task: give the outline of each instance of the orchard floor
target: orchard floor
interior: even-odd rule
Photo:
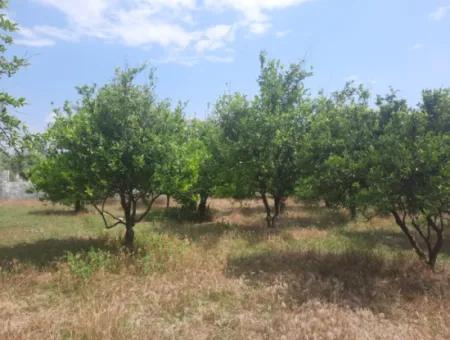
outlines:
[[[435,273],[431,273],[418,262],[403,236],[390,218],[349,221],[346,213],[318,207],[305,206],[290,201],[277,231],[271,232],[265,228],[263,208],[257,200],[242,203],[215,199],[210,205],[214,215],[212,221],[203,223],[180,221],[174,208],[165,212],[163,201],[159,202],[146,223],[136,226],[136,251],[132,257],[120,249],[119,239],[123,229],[104,231],[99,217],[93,211],[75,215],[68,208],[32,201],[0,202],[0,339],[331,339],[450,339],[450,243],[446,243]]]

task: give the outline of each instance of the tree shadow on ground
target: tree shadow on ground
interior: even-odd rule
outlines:
[[[374,229],[370,230],[344,230],[340,231],[340,234],[358,244],[360,248],[372,249],[381,244],[389,247],[395,250],[411,250],[412,248],[405,235],[399,230]],[[445,241],[441,250],[441,254],[445,254],[446,256],[450,256],[450,243]],[[417,236],[417,240],[420,244],[420,240]],[[425,243],[422,247],[426,248]]]
[[[176,223],[192,222],[195,223],[206,223],[212,221],[212,216],[209,210],[204,216],[200,216],[198,212],[194,210],[183,209],[179,207],[170,207],[168,208],[157,208],[153,209],[146,217],[146,221],[154,221]]]
[[[339,211],[327,209],[323,210],[307,207],[308,211],[299,215],[295,215],[291,213],[284,215],[280,218],[278,227],[275,229],[268,229],[265,222],[264,216],[255,215],[255,219],[249,223],[245,221],[241,223],[225,219],[213,221],[196,222],[191,219],[186,219],[173,217],[176,212],[156,210],[147,219],[160,222],[156,230],[157,232],[171,234],[183,239],[188,239],[193,242],[201,244],[204,248],[209,249],[213,248],[220,240],[223,236],[228,235],[246,240],[251,246],[267,240],[271,236],[282,232],[287,229],[300,228],[312,228],[321,229],[338,228],[344,226],[348,221],[347,215]]]
[[[41,240],[31,243],[21,243],[13,246],[5,247],[0,247],[0,265],[3,270],[12,269],[14,266],[23,264],[32,266],[40,269],[52,267],[62,258],[69,252],[75,253],[80,253],[85,252],[91,249],[98,249],[108,251],[114,251],[116,249],[107,238],[69,238],[67,239],[49,239]]]
[[[305,252],[269,252],[229,258],[226,270],[226,275],[234,277],[243,277],[250,285],[262,285],[273,286],[280,282],[285,282],[284,298],[286,303],[301,304],[313,299],[357,308],[368,308],[377,312],[388,312],[391,305],[402,301],[411,301],[418,297],[431,294],[440,297],[449,294],[450,282],[447,273],[434,274],[417,261],[405,258],[387,259],[374,253],[357,251],[349,251],[341,253],[324,253],[313,251]]]
[[[78,216],[89,213],[87,211],[75,212],[77,211],[66,209],[60,209],[50,208],[52,209],[37,210],[33,210],[28,212],[28,214],[32,215],[43,216],[51,215],[56,216]]]
[[[212,249],[219,243],[221,239],[227,235],[232,237],[237,236],[242,239],[247,240],[251,246],[252,245],[267,240],[268,236],[269,235],[277,232],[258,226],[244,226],[227,223],[213,222],[206,222],[202,223],[170,223],[162,224],[154,230],[157,232],[172,235],[182,239],[187,239],[202,246],[206,249]]]
[[[302,228],[309,227],[313,227],[319,229],[326,229],[337,228],[342,227],[350,221],[349,217],[346,214],[339,211],[325,209],[323,210],[319,212],[309,212],[304,216],[296,216],[292,214],[288,214],[281,217],[279,223],[281,228],[287,228],[298,227]]]

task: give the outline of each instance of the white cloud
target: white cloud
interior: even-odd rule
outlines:
[[[209,50],[209,51],[216,50],[225,46],[227,42],[230,42],[234,40],[234,28],[230,25],[217,25],[206,29],[202,36],[196,43],[195,48],[197,52],[202,53]]]
[[[292,6],[298,5],[311,0],[27,0],[61,13],[66,23],[62,26],[37,25],[32,27],[23,27],[16,41],[24,45],[39,47],[52,45],[60,41],[78,41],[88,38],[98,39],[135,47],[161,46],[169,56],[165,59],[175,59],[179,56],[194,55],[194,59],[203,56],[216,61],[220,60],[229,61],[229,56],[224,57],[211,55],[211,52],[225,51],[233,42],[238,31],[245,31],[255,35],[265,34],[271,27],[270,15],[272,11],[285,9]],[[206,16],[213,18],[220,17],[221,22],[208,21],[207,25],[200,23]],[[286,32],[277,32],[276,37],[282,37]],[[231,15],[223,16],[224,11]]]
[[[276,37],[279,38],[283,38],[292,32],[289,30],[285,30],[283,31],[277,31],[275,34]]]
[[[424,46],[422,43],[417,43],[413,45],[412,48],[414,50],[422,49]]]
[[[15,40],[15,43],[19,45],[23,45],[35,47],[41,47],[50,46],[55,44],[55,41],[49,38],[43,37],[41,37],[36,33],[32,30],[25,28],[21,28],[19,32],[21,38]]]
[[[212,8],[218,10],[224,10],[226,9],[236,11],[241,15],[243,19],[241,23],[249,29],[253,34],[263,34],[271,27],[270,20],[268,13],[269,13],[275,10],[280,10],[307,2],[311,0],[205,0],[205,7]]]
[[[449,13],[450,15],[450,5],[446,6],[443,6],[439,7],[433,12],[429,15],[432,20],[436,21],[440,21],[444,19]]]

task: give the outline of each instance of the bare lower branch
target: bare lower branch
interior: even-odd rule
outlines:
[[[400,216],[396,210],[391,210],[391,212],[394,217],[396,222],[407,237],[411,245],[420,258],[426,262],[428,261],[427,257],[425,253],[421,248],[414,237],[406,224],[406,212],[404,212],[402,217],[400,217]]]
[[[102,205],[100,209],[96,204],[93,204],[94,207],[101,216],[102,218],[106,229],[110,229],[120,224],[126,225],[125,224],[125,223],[122,219],[115,216],[107,211],[104,210],[105,203],[107,199],[106,197],[102,202]],[[112,218],[116,221],[114,224],[108,224],[108,222],[106,218],[106,216],[110,216]]]
[[[141,215],[140,217],[136,219],[136,223],[138,223],[140,222],[147,216],[151,209],[153,204],[158,197],[160,197],[160,194],[158,194],[154,196],[153,195],[146,209]]]

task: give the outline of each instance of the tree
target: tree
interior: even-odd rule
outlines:
[[[204,147],[205,152],[199,165],[199,174],[194,187],[199,197],[199,202],[197,208],[200,218],[205,218],[207,211],[207,204],[208,198],[216,193],[217,188],[224,185],[226,178],[223,173],[227,171],[223,167],[225,157],[221,143],[221,139],[220,130],[216,123],[212,120],[207,120],[205,121],[196,121],[193,127],[196,132],[197,137]]]
[[[225,179],[223,175],[225,170],[224,166],[219,127],[214,121],[209,119],[204,121],[196,120],[192,120],[189,125],[189,138],[190,152],[186,152],[190,159],[191,180],[188,192],[185,192],[192,202],[194,202],[193,206],[196,210],[199,218],[204,219],[207,213],[207,204],[208,198],[216,192],[217,187],[224,183]]]
[[[438,255],[443,245],[444,229],[449,226],[450,200],[450,132],[445,122],[450,122],[450,91],[444,90],[423,91],[423,103],[415,110],[392,104],[399,101],[393,97],[378,102],[400,110],[391,110],[389,121],[384,121],[384,128],[382,134],[375,144],[375,149],[370,156],[372,166],[367,169],[370,186],[361,192],[360,200],[380,213],[388,213],[392,214],[397,224],[403,232],[420,259],[434,269]]]
[[[275,228],[282,209],[284,200],[293,192],[299,173],[298,147],[302,142],[304,133],[307,127],[310,110],[310,101],[302,81],[311,74],[304,70],[301,63],[293,64],[286,68],[277,60],[268,60],[265,53],[261,53],[260,58],[259,94],[251,102],[244,96],[239,94],[223,96],[216,106],[216,113],[226,141],[231,150],[231,169],[239,179],[246,181],[248,187],[253,194],[258,194],[262,199],[266,212],[266,221],[269,228]],[[269,202],[273,198],[273,207]]]
[[[49,127],[45,133],[34,136],[33,141],[33,160],[26,177],[33,183],[34,191],[41,193],[41,199],[60,203],[66,205],[73,205],[75,212],[79,212],[83,210],[84,202],[87,198],[83,188],[85,182],[85,178],[75,171],[72,167],[71,153],[67,152],[61,152],[57,143],[58,137],[63,135],[69,133],[67,121],[62,114],[72,114],[67,103],[65,112],[56,111],[57,117]]]
[[[22,107],[25,103],[25,99],[21,97],[20,98],[16,98],[4,91],[0,91],[0,152],[7,154],[13,149],[17,148],[17,142],[19,138],[19,133],[21,126],[21,122],[8,111],[12,108],[17,108]],[[14,56],[10,58],[6,55],[8,47],[14,42],[10,34],[17,30],[17,24],[10,20],[4,11],[9,3],[5,0],[0,0],[0,79],[6,77],[8,78],[13,76],[19,69],[26,65],[25,59]]]
[[[314,113],[304,150],[304,158],[308,160],[305,174],[299,181],[296,192],[299,197],[303,199],[324,200],[328,206],[349,208],[352,218],[355,218],[358,205],[358,194],[360,190],[368,186],[367,178],[368,160],[367,156],[372,150],[377,117],[368,106],[369,92],[362,86],[356,86],[352,83],[347,83],[343,90],[333,93],[330,98],[321,94],[315,102]]]
[[[148,84],[142,85],[135,84],[136,76],[144,70],[144,67],[117,70],[114,80],[100,88],[86,86],[78,88],[81,98],[71,114],[58,116],[50,134],[49,143],[54,150],[46,162],[60,162],[63,171],[70,171],[67,177],[76,185],[86,201],[92,204],[102,217],[106,229],[121,225],[125,227],[125,244],[132,248],[134,237],[134,226],[145,219],[151,209],[154,202],[164,191],[164,183],[166,179],[165,169],[170,168],[170,162],[177,158],[179,147],[178,141],[173,139],[173,135],[184,129],[184,119],[180,105],[174,111],[167,100],[159,101],[154,92],[154,75],[151,71]],[[118,216],[108,209],[107,200],[118,196],[123,216]],[[142,211],[138,211],[138,203],[143,205]]]
[[[194,119],[187,122],[186,130],[183,136],[184,141],[180,147],[182,149],[176,162],[171,163],[172,168],[167,169],[168,180],[165,184],[167,193],[174,197],[184,211],[191,213],[195,213],[199,219],[204,219],[207,214],[207,202],[209,197],[215,193],[216,187],[226,180],[222,175],[224,173],[223,164],[223,160],[219,136],[219,127],[211,120],[207,120],[203,121]]]

